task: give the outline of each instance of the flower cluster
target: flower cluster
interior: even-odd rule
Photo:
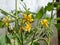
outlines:
[[[28,14],[23,14],[23,21],[22,21],[24,25],[25,22],[25,26],[22,26],[22,30],[26,31],[30,31],[31,27],[31,22],[33,21],[32,14],[26,15]]]
[[[8,12],[3,10],[1,8],[0,11],[3,14],[6,16],[4,18],[0,18],[1,20],[0,20],[0,27],[4,27],[4,30],[6,26],[7,33],[6,34],[1,36],[1,38],[0,38],[0,45],[2,45],[1,43],[3,43],[3,45],[41,45],[41,42],[39,43],[39,41],[42,41],[47,43],[44,43],[45,45],[50,45],[51,41],[50,41],[51,39],[50,39],[51,34],[53,34],[54,32],[52,28],[54,28],[55,25],[54,25],[55,24],[53,21],[55,21],[55,19],[53,15],[55,15],[55,14],[53,14],[53,9],[56,8],[54,6],[55,3],[53,1],[52,6],[50,6],[50,3],[47,4],[46,6],[41,8],[41,9],[38,10],[38,12],[32,12],[30,11],[30,8],[27,8],[27,5],[25,3],[22,2],[22,5],[21,6],[25,9],[23,10],[20,9],[20,10],[18,10],[19,8],[17,6],[18,5],[18,1],[17,0],[15,0],[15,10],[12,10],[11,13]],[[47,11],[49,11],[49,10],[51,11],[51,16],[49,17],[45,15]],[[54,8],[51,9],[49,7],[52,7],[53,6]],[[54,18],[54,20],[52,18]],[[2,34],[6,32],[4,32]],[[1,40],[4,39],[4,40]],[[47,5],[49,5],[47,6]],[[21,2],[21,1],[20,1]],[[20,4],[21,4],[21,3]],[[53,17],[52,16],[53,16]],[[54,24],[53,23],[54,23]],[[27,41],[28,40],[28,41]]]

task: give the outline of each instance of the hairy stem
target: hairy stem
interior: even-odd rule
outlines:
[[[31,45],[33,45],[34,37],[35,37],[35,33],[34,32],[32,40]]]
[[[51,20],[53,17],[53,12],[54,4],[54,0],[53,0],[52,5],[52,9],[51,16]]]
[[[21,45],[23,45],[23,38],[22,29],[21,32]]]

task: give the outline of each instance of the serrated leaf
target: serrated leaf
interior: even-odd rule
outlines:
[[[37,20],[38,19],[41,19],[45,12],[44,13],[44,8],[41,8],[36,15]]]
[[[54,6],[58,11],[60,8],[60,3],[59,2],[55,2],[54,5]]]
[[[46,10],[51,11],[53,8],[51,3],[48,3],[46,7],[45,8]]]

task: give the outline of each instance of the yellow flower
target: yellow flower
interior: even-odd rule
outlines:
[[[32,22],[33,21],[32,14],[26,15],[28,14],[24,14],[23,16],[25,21]]]
[[[5,22],[10,22],[11,20],[11,18],[7,16],[3,18],[2,21]]]
[[[7,21],[6,23],[4,23],[5,26],[9,26],[8,25]]]
[[[23,25],[22,30],[27,31],[29,31],[30,33],[31,25],[30,23],[26,23],[26,26],[24,26]]]
[[[26,31],[30,31],[31,27],[31,25],[30,24],[26,24],[25,29]]]
[[[5,26],[9,26],[8,25],[11,20],[11,18],[7,16],[3,18],[2,21],[3,22]]]
[[[8,17],[8,22],[12,21],[10,20],[12,19]]]
[[[41,22],[42,25],[46,27],[48,27],[48,23],[47,19],[43,19]]]

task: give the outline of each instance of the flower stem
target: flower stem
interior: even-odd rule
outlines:
[[[53,17],[53,12],[54,4],[54,0],[52,2],[52,9],[51,16],[51,20]]]
[[[52,6],[51,17],[51,21],[54,17],[53,14],[54,4],[54,0],[52,0]],[[50,33],[48,33],[48,45],[50,45]],[[51,24],[50,25],[51,27]],[[48,30],[48,32],[49,32],[49,31]]]
[[[50,45],[50,33],[48,36],[48,45]]]
[[[17,0],[15,0],[15,7],[16,15],[17,17]]]
[[[21,45],[23,45],[23,38],[22,29],[21,32]]]
[[[34,38],[35,36],[35,32],[34,32],[32,40],[31,45],[33,45]]]
[[[17,10],[17,0],[15,0],[15,9],[16,15],[15,13],[16,18],[15,25],[16,29],[15,27],[16,33],[18,29],[18,17],[17,13],[18,15]]]

